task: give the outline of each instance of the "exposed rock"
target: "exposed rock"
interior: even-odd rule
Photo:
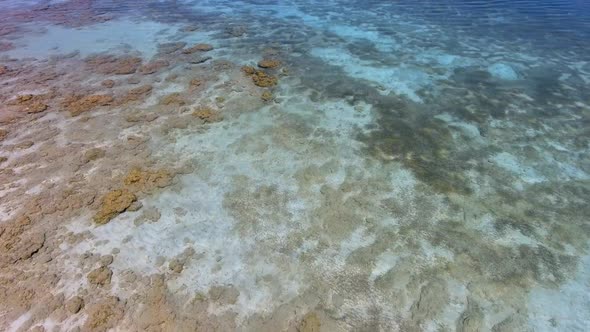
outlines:
[[[203,106],[201,107],[195,108],[195,109],[192,114],[196,117],[202,120],[206,123],[211,123],[218,122],[223,120],[223,116],[218,112],[207,106]]]
[[[107,88],[111,88],[114,87],[115,83],[115,82],[116,81],[108,79],[110,80],[105,80],[101,82],[101,85]]]
[[[270,59],[265,59],[258,62],[258,66],[261,68],[266,68],[273,69],[278,67],[279,65],[280,67],[280,63],[278,60]]]
[[[114,327],[122,319],[124,312],[124,305],[117,297],[111,296],[97,303],[90,305],[88,309],[88,317],[83,327],[83,331],[104,332]]]
[[[112,96],[108,95],[89,95],[84,97],[76,96],[70,96],[63,102],[63,106],[72,116],[76,116],[100,106],[106,106],[112,104],[114,100]]]
[[[298,330],[300,332],[320,332],[321,323],[320,322],[319,318],[315,312],[310,312],[304,316]]]
[[[8,131],[4,129],[0,129],[0,141],[4,140],[8,135]]]
[[[113,218],[119,214],[125,211],[137,198],[133,193],[126,189],[121,189],[117,190],[114,190],[108,193],[103,197],[101,207],[98,213],[94,217],[94,221],[98,224],[106,224]]]
[[[102,286],[109,285],[111,281],[112,273],[112,272],[109,268],[105,266],[102,266],[90,272],[87,276],[88,282],[95,285]]]
[[[82,308],[84,306],[84,302],[82,298],[78,296],[75,296],[71,298],[65,303],[65,307],[67,311],[73,314],[75,314],[79,312]]]
[[[2,75],[8,73],[9,70],[7,66],[5,65],[0,65],[0,75]]]
[[[199,43],[201,44],[197,44],[187,49],[183,50],[183,52],[181,53],[187,54],[191,54],[197,52],[207,52],[212,50],[215,48],[211,45],[209,44]]]

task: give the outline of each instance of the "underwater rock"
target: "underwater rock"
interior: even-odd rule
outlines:
[[[245,74],[251,77],[255,85],[261,87],[271,87],[276,85],[279,80],[275,77],[267,74],[261,70],[257,70],[250,66],[245,66],[241,68]]]
[[[232,285],[228,286],[215,286],[211,287],[208,293],[210,299],[215,302],[224,305],[231,305],[236,303],[238,299],[240,294],[239,290]]]
[[[44,102],[47,98],[52,96],[46,94],[42,95],[25,94],[23,95],[18,95],[14,100],[9,103],[18,105],[22,107],[22,111],[29,114],[38,113],[45,111],[49,106]]]
[[[35,113],[39,113],[45,111],[48,107],[49,106],[45,104],[40,102],[34,102],[25,108],[25,112],[29,113],[30,114]]]
[[[72,116],[76,116],[100,106],[107,106],[114,102],[114,98],[109,95],[89,95],[84,97],[76,96],[71,96],[66,98],[62,105]]]
[[[271,87],[276,85],[278,81],[276,77],[271,76],[261,71],[257,71],[252,77],[252,79],[255,85],[261,87]]]
[[[108,75],[125,75],[135,73],[142,63],[142,59],[138,57],[130,57],[128,56],[119,58],[113,55],[97,55],[86,58],[85,63],[92,69],[97,72],[101,74]]]
[[[159,104],[164,105],[176,105],[181,106],[186,104],[186,102],[180,93],[176,92],[167,95],[161,98]]]
[[[241,69],[244,73],[248,75],[252,75],[256,73],[256,69],[254,67],[250,66],[243,66]]]
[[[192,79],[189,84],[191,88],[192,87],[198,87],[202,85],[203,84],[203,80],[197,79]]]
[[[139,70],[140,73],[146,75],[154,73],[162,69],[167,67],[171,64],[168,61],[164,60],[157,60],[148,63],[140,67]]]
[[[172,42],[168,43],[158,44],[158,49],[159,53],[166,54],[170,54],[175,52],[185,47],[188,44],[185,42]]]
[[[143,85],[136,88],[129,90],[126,94],[121,97],[117,99],[117,105],[123,105],[131,102],[135,102],[144,100],[146,96],[150,94],[152,90],[152,86],[150,85]]]
[[[0,129],[0,141],[4,140],[8,135],[8,131],[4,129]]]
[[[163,188],[170,185],[172,182],[172,177],[171,173],[165,170],[151,171],[144,171],[139,168],[133,168],[124,179],[124,184],[127,186],[131,186],[135,189],[141,191],[149,191],[156,188]]]
[[[157,208],[153,207],[149,207],[144,209],[140,215],[134,220],[134,225],[138,226],[146,222],[154,223],[158,221],[161,217],[161,213],[160,212]]]
[[[104,149],[96,148],[91,148],[85,152],[82,158],[82,163],[85,164],[90,162],[104,157],[106,153]]]
[[[112,328],[123,318],[124,310],[124,305],[117,297],[111,296],[97,303],[90,305],[88,309],[88,317],[83,326],[83,331],[88,331],[105,332]]]
[[[79,312],[83,307],[84,306],[84,302],[82,298],[78,296],[74,296],[65,303],[65,307],[67,311],[73,314],[75,314]]]
[[[273,94],[272,93],[268,91],[264,91],[261,96],[261,99],[266,102],[269,102],[273,100],[274,98]]]
[[[102,266],[92,271],[87,275],[87,279],[89,283],[94,285],[101,286],[109,285],[111,282],[112,272],[109,268],[105,266]]]
[[[202,63],[207,62],[207,61],[212,59],[212,57],[208,56],[192,56],[188,61],[189,63],[194,64],[198,64]]]
[[[108,223],[112,218],[125,211],[137,198],[133,193],[126,189],[121,189],[117,190],[114,190],[108,193],[104,196],[102,200],[100,209],[98,213],[94,216],[94,222],[100,225]]]
[[[319,318],[315,312],[310,312],[304,316],[299,327],[298,331],[303,332],[320,332],[321,323],[320,322]]]
[[[15,48],[14,44],[9,42],[0,42],[0,52],[3,52],[11,50]]]
[[[227,29],[226,28],[226,33],[233,37],[240,37],[244,35],[247,31],[246,27],[242,26],[233,26]]]
[[[488,67],[488,72],[494,77],[504,80],[509,80],[509,81],[518,79],[518,75],[510,65],[503,63],[497,63]]]
[[[463,332],[482,331],[484,319],[484,314],[480,306],[472,299],[468,297],[467,304],[467,308],[462,314],[457,321],[456,332]]]
[[[223,120],[223,116],[218,112],[207,106],[203,106],[201,107],[195,108],[194,112],[191,114],[197,117],[202,120],[206,123],[211,123],[218,122]]]
[[[213,46],[209,44],[199,43],[187,49],[183,50],[183,52],[181,53],[187,54],[191,54],[197,52],[207,52],[213,50],[214,48]]]
[[[132,211],[132,212],[140,210],[143,206],[143,204],[139,201],[134,201],[127,209],[127,211]]]
[[[110,80],[105,80],[101,82],[101,85],[107,88],[111,88],[114,87],[115,83],[115,82],[116,81],[108,79]]]
[[[276,68],[280,66],[280,62],[278,60],[270,59],[265,59],[258,62],[258,67],[268,69],[272,69]]]
[[[173,271],[175,273],[180,273],[182,272],[185,264],[178,259],[174,259],[170,261],[169,265],[169,269]]]
[[[99,263],[101,267],[104,267],[108,266],[113,263],[114,259],[115,258],[111,255],[103,255],[105,256],[101,256],[99,260]]]

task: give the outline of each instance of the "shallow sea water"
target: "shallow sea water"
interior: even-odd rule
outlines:
[[[0,0],[0,331],[587,331],[590,327],[590,206],[590,5],[581,1],[448,1],[283,1]]]

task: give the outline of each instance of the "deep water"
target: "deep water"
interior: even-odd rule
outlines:
[[[586,1],[428,1],[275,1],[1,0],[0,11],[0,330],[93,331],[490,331],[586,331],[590,325],[590,4]]]

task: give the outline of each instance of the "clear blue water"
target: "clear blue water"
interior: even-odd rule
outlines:
[[[0,329],[13,331],[44,330],[193,331],[587,331],[590,326],[590,259],[588,252],[590,181],[590,3],[583,1],[191,1],[14,1],[0,0],[0,230]]]

